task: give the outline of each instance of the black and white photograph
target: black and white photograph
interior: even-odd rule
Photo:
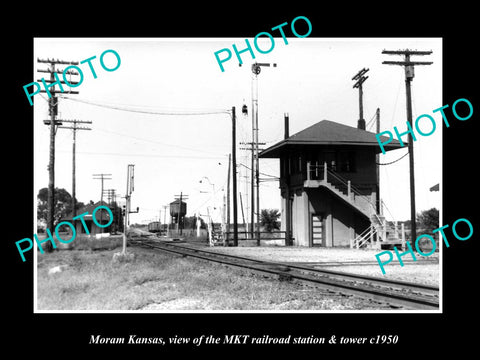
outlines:
[[[101,39],[35,38],[36,69],[43,91],[34,96],[35,151],[34,163],[37,200],[37,235],[43,250],[36,249],[36,310],[41,311],[380,311],[440,310],[440,232],[433,233],[440,225],[442,163],[441,114],[432,112],[441,104],[442,74],[442,44],[439,38],[396,39],[277,37],[268,34],[251,39],[215,39],[109,38]],[[404,117],[408,107],[412,113],[411,133]],[[303,22],[308,33],[311,24],[307,18],[299,18],[294,24]],[[468,114],[468,104],[458,104],[458,112]],[[415,145],[415,158],[408,157],[411,142]],[[409,215],[415,210],[415,229]],[[410,203],[410,193],[416,190],[414,203]],[[55,70],[63,80],[56,83]],[[27,88],[32,94],[37,84]]]
[[[313,7],[275,4],[262,11],[259,4],[187,5],[179,12],[159,4],[111,4],[106,12],[99,6],[77,4],[74,12],[65,4],[8,11],[20,22],[14,30],[5,28],[4,68],[6,77],[4,145],[6,278],[7,346],[19,350],[27,344],[41,357],[62,354],[175,358],[184,355],[288,356],[401,355],[417,357],[474,347],[476,333],[465,326],[473,324],[478,227],[475,154],[478,108],[473,11],[465,5],[452,4],[449,9],[407,4],[319,4]]]

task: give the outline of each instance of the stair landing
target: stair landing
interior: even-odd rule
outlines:
[[[363,206],[367,202],[359,202],[355,201],[355,197],[353,193],[350,197],[329,182],[324,180],[310,180],[304,180],[304,188],[317,188],[321,186],[326,188],[330,190],[334,194],[339,197],[347,203],[353,207],[365,216],[370,217],[371,213],[370,206]]]

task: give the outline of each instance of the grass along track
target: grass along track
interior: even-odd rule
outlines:
[[[90,311],[95,310],[116,312],[120,310],[148,312],[209,311],[219,312],[230,311],[326,311],[391,310],[390,306],[354,296],[350,296],[289,281],[278,281],[270,276],[255,274],[251,271],[239,268],[187,257],[174,256],[170,253],[139,247],[131,248],[128,253],[135,253],[135,261],[123,262],[113,261],[112,256],[120,249],[55,251],[38,257],[37,276],[37,309],[47,311]],[[60,265],[63,271],[50,274],[49,270]]]
[[[152,248],[182,256],[188,256],[246,269],[254,272],[266,274],[279,279],[300,282],[343,294],[359,296],[373,301],[382,302],[393,307],[408,309],[437,310],[439,305],[439,288],[432,286],[419,284],[402,281],[390,280],[374,277],[320,269],[304,265],[296,265],[289,263],[277,263],[243,257],[182,246],[177,243],[147,239],[143,239],[129,242],[134,245]]]

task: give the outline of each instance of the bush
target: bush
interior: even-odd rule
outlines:
[[[260,220],[262,225],[266,231],[271,232],[273,231],[271,230],[279,230],[280,228],[280,223],[278,220],[280,216],[279,210],[275,209],[263,209],[261,212],[261,218]]]

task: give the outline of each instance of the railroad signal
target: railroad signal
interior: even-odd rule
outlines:
[[[258,76],[260,73],[262,67],[270,67],[270,65],[277,67],[276,63],[271,64],[269,63],[258,63],[256,62],[252,64],[251,69],[253,74],[252,79],[252,141],[255,145],[255,152],[254,156],[255,164],[255,168],[252,160],[252,206],[251,211],[252,233],[252,239],[253,237],[254,214],[256,213],[257,223],[256,234],[257,242],[257,246],[260,246],[260,207],[259,184],[259,139],[258,108]],[[256,189],[256,201],[255,203],[253,193],[254,188],[253,183],[255,177]]]

